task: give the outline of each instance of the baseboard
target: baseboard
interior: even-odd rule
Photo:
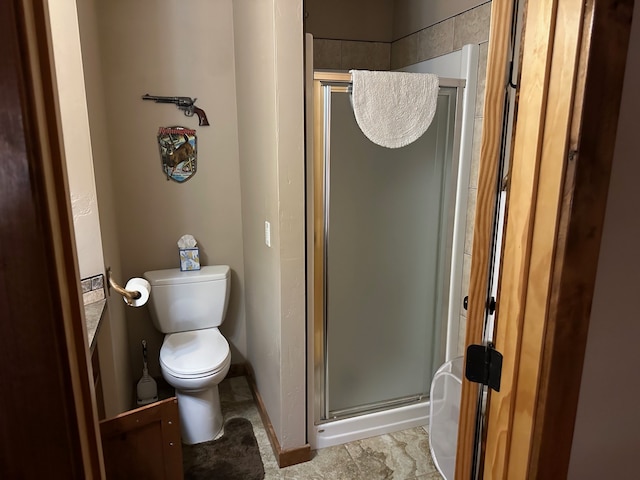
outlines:
[[[311,458],[311,449],[309,444],[290,449],[282,449],[261,397],[256,385],[254,374],[249,364],[245,365],[246,376],[260,415],[279,466],[281,468],[309,461]]]

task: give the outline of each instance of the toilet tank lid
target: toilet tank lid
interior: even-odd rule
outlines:
[[[149,281],[152,286],[175,284],[184,284],[218,280],[223,280],[229,277],[230,269],[228,265],[216,265],[214,266],[203,266],[200,270],[194,271],[181,271],[177,268],[161,270],[149,271],[144,273],[144,277]]]

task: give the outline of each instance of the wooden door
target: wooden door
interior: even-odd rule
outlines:
[[[8,1],[0,19],[0,42],[4,48],[4,60],[0,65],[0,209],[0,329],[1,375],[8,391],[0,399],[2,426],[0,437],[0,478],[46,478],[91,479],[116,478],[182,479],[182,455],[176,398],[131,411],[98,424],[96,399],[93,385],[74,242],[72,217],[61,137],[47,19],[47,2]]]
[[[45,19],[46,3],[11,0],[3,3],[0,18],[0,43],[3,53],[0,72],[0,376],[4,389],[0,404],[0,478],[44,478],[89,479],[105,478],[93,395],[86,332],[84,326],[78,269],[73,244],[73,226],[58,121],[54,83]]]
[[[100,421],[100,427],[107,479],[125,479],[142,478],[157,480],[179,480],[183,479],[182,452],[177,401],[175,397],[126,412],[113,418]]]
[[[495,346],[504,356],[501,391],[490,394],[480,475],[487,479],[563,479],[567,475],[607,193],[634,0],[541,0],[527,3],[514,142],[509,173],[508,203],[497,311]],[[511,1],[493,0],[492,18],[476,231],[474,243],[467,344],[481,342],[490,225],[480,209],[490,209],[496,179],[500,116],[499,102],[504,93]],[[464,380],[456,468],[456,479],[471,479],[471,471],[477,387]]]

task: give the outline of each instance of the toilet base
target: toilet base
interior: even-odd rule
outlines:
[[[219,434],[222,429],[223,423],[223,416],[221,410],[218,385],[214,385],[213,387],[205,390],[194,392],[187,392],[176,390],[176,395],[178,402],[179,415],[181,424],[182,441],[186,444],[193,444],[200,443],[212,440]]]

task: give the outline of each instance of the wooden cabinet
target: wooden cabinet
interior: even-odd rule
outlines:
[[[91,360],[93,375],[93,381],[96,400],[98,412],[98,418],[102,421],[105,417],[105,409],[102,379],[100,371],[100,364],[99,359],[98,348],[97,344],[96,344],[91,354]]]
[[[183,479],[182,453],[178,407],[176,397],[153,403],[100,422],[102,442],[107,479],[130,479],[179,480]]]

